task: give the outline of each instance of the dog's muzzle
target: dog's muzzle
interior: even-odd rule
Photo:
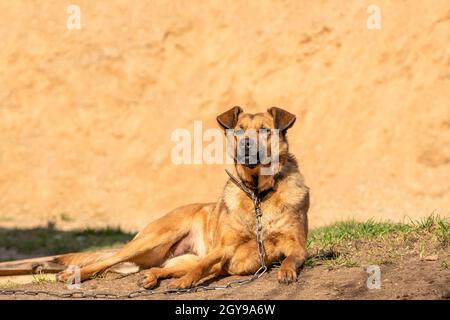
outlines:
[[[261,159],[264,159],[265,150],[261,148],[258,149],[257,143],[253,139],[246,137],[239,141],[237,148],[237,162],[247,167],[252,168],[256,167],[257,165],[261,163]]]

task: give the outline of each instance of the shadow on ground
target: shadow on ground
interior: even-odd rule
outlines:
[[[65,231],[56,229],[54,224],[49,223],[46,227],[39,227],[27,229],[5,228],[0,228],[0,261],[4,261],[46,255],[53,255],[76,251],[88,251],[108,247],[114,247],[123,244],[133,238],[134,234],[128,233],[123,231],[119,228],[91,229],[73,230]]]

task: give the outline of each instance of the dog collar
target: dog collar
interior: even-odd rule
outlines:
[[[257,192],[259,190],[250,188],[243,183],[242,180],[237,178],[226,169],[225,170],[226,172],[230,178],[233,183],[237,186],[253,201],[258,200],[259,202],[265,197],[272,191],[273,191],[273,188],[267,189],[261,192]],[[280,173],[277,173],[275,177],[277,177],[281,175]]]
[[[254,201],[255,199],[259,198],[258,195],[258,193],[254,190],[248,187],[239,179],[234,176],[226,169],[225,170],[226,172],[229,176],[232,182],[242,190],[248,197]]]

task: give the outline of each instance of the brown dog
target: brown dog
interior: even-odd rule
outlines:
[[[136,237],[120,249],[90,253],[76,253],[63,255],[57,258],[59,263],[79,265],[81,281],[122,262],[133,262],[144,270],[145,277],[141,284],[146,288],[151,288],[157,285],[158,279],[175,278],[169,285],[173,288],[189,288],[207,276],[216,275],[241,275],[254,273],[260,266],[255,231],[255,214],[252,200],[237,186],[228,179],[221,196],[216,203],[186,205],[176,209],[146,226]],[[249,153],[244,153],[243,161],[238,161],[238,148],[242,147],[242,143],[235,143],[234,155],[236,174],[244,184],[259,194],[261,200],[263,235],[266,264],[270,264],[285,256],[277,275],[280,283],[289,283],[297,280],[297,270],[306,259],[307,213],[309,206],[309,189],[305,185],[294,156],[288,152],[286,132],[295,123],[295,115],[274,106],[265,113],[251,114],[244,113],[240,107],[235,107],[218,116],[217,121],[224,130],[232,129],[241,136],[239,142],[244,141],[243,147],[247,148],[253,143],[260,144],[256,148],[264,147],[270,160],[278,155],[279,163],[272,175],[262,175],[262,169],[270,167],[271,163],[261,163],[257,156],[256,161],[250,161]],[[268,138],[266,142],[255,141],[245,135],[250,129],[258,131],[265,129],[278,129],[277,148],[273,147]],[[73,273],[67,270],[59,274],[58,279],[65,282]]]

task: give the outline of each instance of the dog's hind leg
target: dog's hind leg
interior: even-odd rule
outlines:
[[[194,215],[202,208],[202,205],[190,205],[175,210],[150,224],[132,240],[113,254],[102,260],[91,263],[80,268],[80,277],[81,281],[85,280],[121,262],[134,262],[139,265],[147,268],[151,266],[157,266],[162,264],[166,258],[169,250],[173,245],[189,233]],[[72,277],[74,269],[62,271],[58,276],[58,280],[65,281]]]
[[[149,289],[154,288],[157,284],[158,280],[162,279],[171,278],[176,278],[184,276],[189,270],[197,265],[200,260],[199,256],[192,254],[185,254],[170,259],[164,263],[163,267],[154,267],[144,271],[144,278],[138,283],[143,287]]]
[[[103,260],[114,255],[119,249],[117,248],[115,249],[104,250],[93,252],[89,252],[71,253],[62,255],[55,258],[54,261],[61,264],[68,266],[69,265],[75,265],[81,267],[98,261]]]

